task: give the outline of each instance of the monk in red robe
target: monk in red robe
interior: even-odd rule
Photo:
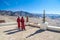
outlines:
[[[20,29],[20,17],[18,15],[17,21],[18,25],[18,29]]]
[[[23,17],[21,17],[21,26],[22,30],[25,30],[25,22],[24,24],[25,21]]]
[[[26,18],[26,22],[28,22],[28,15]]]

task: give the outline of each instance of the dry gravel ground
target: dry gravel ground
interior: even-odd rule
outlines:
[[[59,26],[60,28],[60,18],[53,19],[49,18],[46,18],[46,22],[50,23],[48,24],[54,26]],[[16,22],[17,16],[6,16],[8,15],[2,16],[0,14],[0,19],[2,19],[6,21],[7,22]],[[41,23],[42,22],[42,18],[37,18],[29,17],[29,22],[37,23]],[[25,19],[26,19],[26,18],[25,17]]]
[[[35,28],[37,27],[33,28],[35,27],[26,26],[26,30],[24,31],[20,31],[17,29],[17,25],[12,25],[8,26],[4,26],[0,27],[0,40],[60,40],[60,33],[58,32],[54,32],[46,30],[47,31],[40,30],[40,28]]]
[[[24,31],[20,31],[17,29],[17,25],[10,25],[6,26],[0,26],[0,40],[60,40],[60,32],[54,32],[46,30],[47,31],[40,30],[40,28],[33,27],[29,26],[26,26],[26,30]],[[10,16],[0,16],[0,19],[3,19],[7,22],[16,22],[16,18],[18,17]],[[60,26],[59,23],[60,25],[60,21],[48,18],[46,19],[49,19],[45,21],[49,22],[49,25],[58,26]],[[41,23],[42,22],[42,18],[29,18],[29,22],[37,23]],[[58,25],[56,21],[58,21],[59,24]]]

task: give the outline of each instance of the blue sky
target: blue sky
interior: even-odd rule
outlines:
[[[0,10],[5,10],[18,11],[25,11],[33,13],[43,13],[44,8],[47,14],[60,14],[60,0],[0,0]]]

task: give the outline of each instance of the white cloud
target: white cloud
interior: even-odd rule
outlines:
[[[10,6],[10,5],[7,1],[3,1],[4,4],[8,6]]]

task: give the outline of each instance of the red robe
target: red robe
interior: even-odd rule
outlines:
[[[28,15],[26,18],[26,22],[28,22]]]
[[[20,29],[20,18],[18,16],[17,21],[18,25],[18,29]]]
[[[25,21],[23,17],[21,19],[21,26],[22,30],[25,30],[25,22],[24,24]]]

